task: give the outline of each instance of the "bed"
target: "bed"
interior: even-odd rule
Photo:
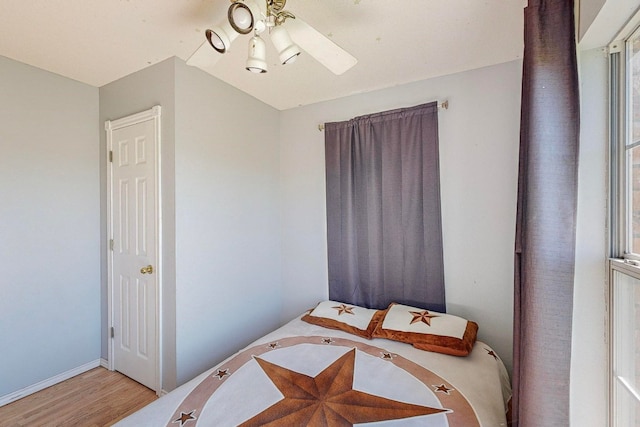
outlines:
[[[326,300],[317,307],[251,344],[219,364],[120,422],[115,426],[189,426],[328,425],[423,426],[435,427],[454,426],[506,426],[506,405],[511,393],[507,371],[496,352],[488,345],[477,340],[463,342],[474,323],[448,315],[397,305],[386,310],[371,310]],[[421,328],[429,331],[428,345],[436,345],[432,352],[417,348],[416,342],[400,342]],[[402,315],[408,310],[411,330],[399,332],[390,316],[392,308]],[[457,336],[458,342],[448,341],[456,322],[467,331]],[[447,336],[432,331],[440,324],[444,325]],[[455,349],[459,343],[467,350]],[[461,350],[469,354],[456,356]]]

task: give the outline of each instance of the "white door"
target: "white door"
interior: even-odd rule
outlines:
[[[154,109],[115,121],[107,122],[107,142],[111,151],[110,158],[111,173],[110,228],[112,241],[110,278],[111,292],[111,321],[112,331],[111,352],[112,368],[156,391],[160,392],[159,351],[159,228],[158,212],[159,184],[158,174],[159,132],[159,106]],[[157,115],[152,114],[157,108]]]

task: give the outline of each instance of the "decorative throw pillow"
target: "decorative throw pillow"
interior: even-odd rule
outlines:
[[[329,300],[321,302],[309,313],[304,315],[302,318],[306,322],[328,328],[341,330],[365,338],[370,339],[377,323],[384,312],[378,310],[365,308],[357,306]]]
[[[384,313],[383,319],[379,321],[371,337],[378,338],[384,338],[412,344],[415,348],[457,356],[466,356],[471,351],[476,340],[478,325],[474,322],[455,316],[399,304],[393,302]]]

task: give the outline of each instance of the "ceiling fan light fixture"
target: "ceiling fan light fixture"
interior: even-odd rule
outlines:
[[[228,51],[232,43],[238,35],[231,27],[227,22],[225,22],[219,26],[208,29],[205,31],[206,38],[209,43],[214,49],[220,53],[224,53]]]
[[[237,32],[241,34],[249,34],[260,20],[260,10],[257,4],[252,0],[239,0],[232,3],[228,10],[228,20],[232,28]]]
[[[246,69],[256,73],[267,73],[266,50],[264,41],[259,36],[268,30],[274,47],[277,51],[280,63],[285,65],[296,61],[302,50],[336,75],[342,74],[357,64],[357,59],[344,50],[326,36],[292,13],[285,10],[286,0],[230,0],[231,6],[227,6],[227,16],[221,24],[206,31],[207,43],[202,43],[200,47],[187,61],[188,65],[198,66],[208,72],[222,56],[207,54],[209,45],[221,54],[229,50],[233,41],[243,33],[252,37],[249,46],[249,52],[246,62]]]
[[[252,37],[249,43],[249,51],[248,58],[246,64],[246,69],[254,73],[267,73],[266,52],[266,46],[264,41],[257,35]]]
[[[279,54],[279,57],[281,64],[286,65],[294,62],[301,53],[300,49],[292,40],[287,30],[281,26],[275,26],[271,31],[270,35],[273,44]]]

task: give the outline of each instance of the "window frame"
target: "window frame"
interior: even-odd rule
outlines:
[[[636,280],[640,280],[640,247],[637,253],[633,253],[633,185],[631,180],[632,168],[632,159],[628,151],[640,145],[633,142],[633,106],[631,60],[633,46],[629,43],[635,38],[640,40],[640,11],[637,11],[609,45],[607,50],[609,61],[609,141],[608,162],[609,166],[608,185],[609,194],[608,203],[609,272],[608,283],[608,378],[608,413],[609,425],[615,426],[624,421],[621,414],[616,414],[616,409],[623,398],[618,395],[616,371],[619,362],[617,342],[620,338],[618,311],[622,308],[616,306],[618,287],[615,280],[616,271]],[[635,394],[636,402],[640,402]]]
[[[629,71],[630,48],[629,41],[635,37],[640,38],[640,13],[636,13],[608,47],[609,67],[609,135],[610,139],[609,160],[610,171],[609,176],[609,219],[608,223],[609,231],[609,254],[611,258],[625,259],[631,264],[640,266],[640,252],[634,253],[632,249],[633,239],[632,199],[631,194],[633,190],[632,185],[628,185],[630,171],[632,167],[627,152],[631,149],[640,145],[640,141],[635,143],[631,142],[633,121],[631,116],[633,99],[630,95],[630,86],[632,75]]]

